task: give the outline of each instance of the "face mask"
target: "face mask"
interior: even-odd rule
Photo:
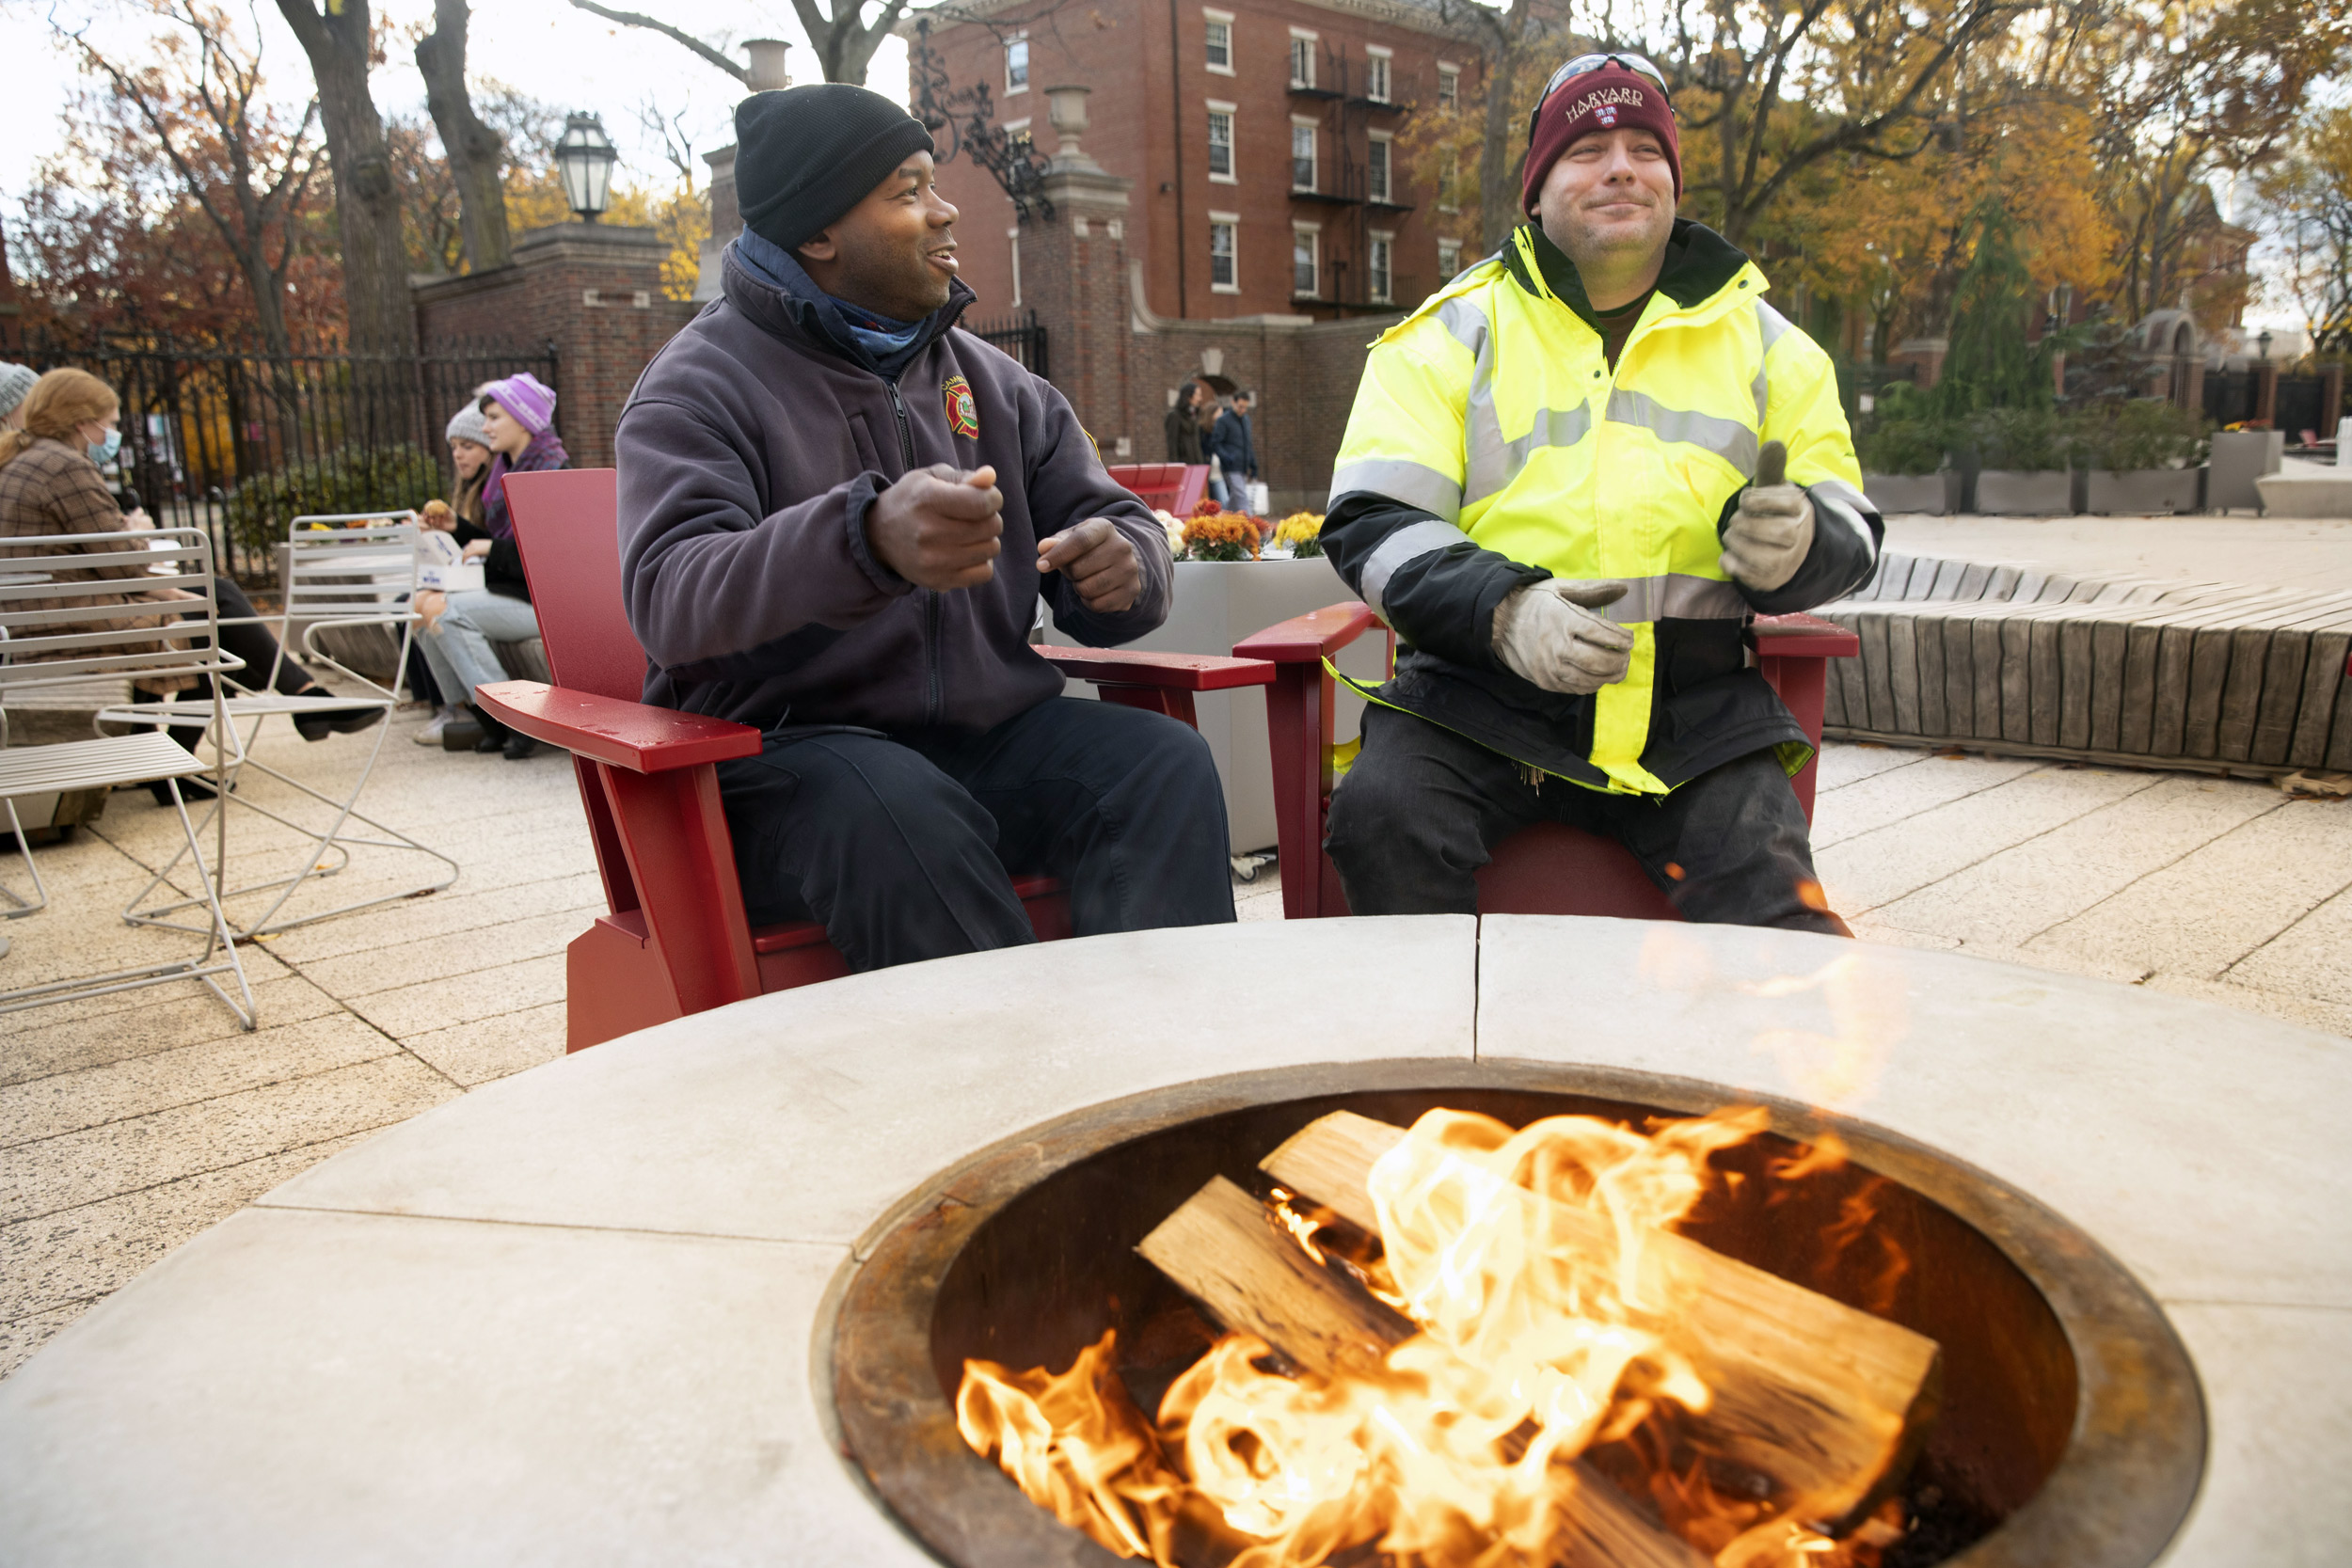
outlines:
[[[88,452],[93,461],[102,465],[112,460],[119,451],[121,442],[119,429],[108,430],[102,441],[88,447]]]

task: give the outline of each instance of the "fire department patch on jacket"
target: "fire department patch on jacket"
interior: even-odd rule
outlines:
[[[946,417],[953,435],[966,438],[977,438],[980,432],[976,401],[967,379],[960,374],[947,378],[943,387]]]

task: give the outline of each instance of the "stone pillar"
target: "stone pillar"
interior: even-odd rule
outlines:
[[[425,354],[470,341],[532,350],[549,344],[557,356],[558,427],[575,467],[604,467],[612,462],[612,435],[621,405],[648,359],[693,314],[693,307],[665,298],[660,273],[666,250],[655,230],[617,225],[571,223],[529,231],[516,241],[513,265],[488,272],[436,280],[416,287],[420,342]]]
[[[1125,227],[1133,181],[1106,173],[1080,146],[1088,122],[1086,87],[1058,87],[1046,89],[1051,125],[1060,140],[1043,179],[1043,195],[1054,210],[1051,219],[1037,214],[1021,224],[1025,308],[1035,310],[1046,331],[1049,377],[1070,401],[1108,464],[1156,456],[1160,407],[1140,405],[1132,393]]]
[[[708,196],[712,227],[700,250],[697,280],[692,299],[698,305],[719,297],[723,290],[722,253],[742,228],[735,177],[736,147],[731,144],[705,155],[711,173]]]

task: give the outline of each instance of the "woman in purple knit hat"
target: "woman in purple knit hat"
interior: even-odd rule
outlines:
[[[470,709],[471,724],[449,723],[442,730],[442,744],[449,750],[501,751],[508,760],[520,760],[538,749],[530,737],[509,731],[471,702],[476,685],[508,678],[490,644],[535,639],[539,631],[503,489],[507,474],[563,468],[568,456],[552,425],[556,392],[527,372],[485,384],[479,391],[484,433],[494,455],[482,494],[485,535],[465,545],[465,558],[485,562],[485,590],[451,594],[436,617],[425,594],[417,605],[426,623],[426,635],[419,641],[442,694]]]

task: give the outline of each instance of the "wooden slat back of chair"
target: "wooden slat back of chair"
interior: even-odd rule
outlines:
[[[283,613],[275,619],[301,622],[380,617],[402,620],[407,613],[402,601],[416,593],[418,528],[413,512],[299,516],[290,524]]]
[[[549,666],[559,687],[632,702],[642,701],[647,660],[626,614],[618,547],[616,470],[604,468],[508,474],[504,488]]]
[[[18,537],[0,544],[0,697],[99,676],[124,676],[151,682],[172,676],[199,677],[238,668],[238,662],[217,647],[217,610],[211,543],[200,529],[171,529],[150,531]],[[89,601],[167,588],[183,590],[193,596],[181,602],[107,604]],[[144,569],[139,577],[71,580],[71,575],[103,567],[135,564]]]

